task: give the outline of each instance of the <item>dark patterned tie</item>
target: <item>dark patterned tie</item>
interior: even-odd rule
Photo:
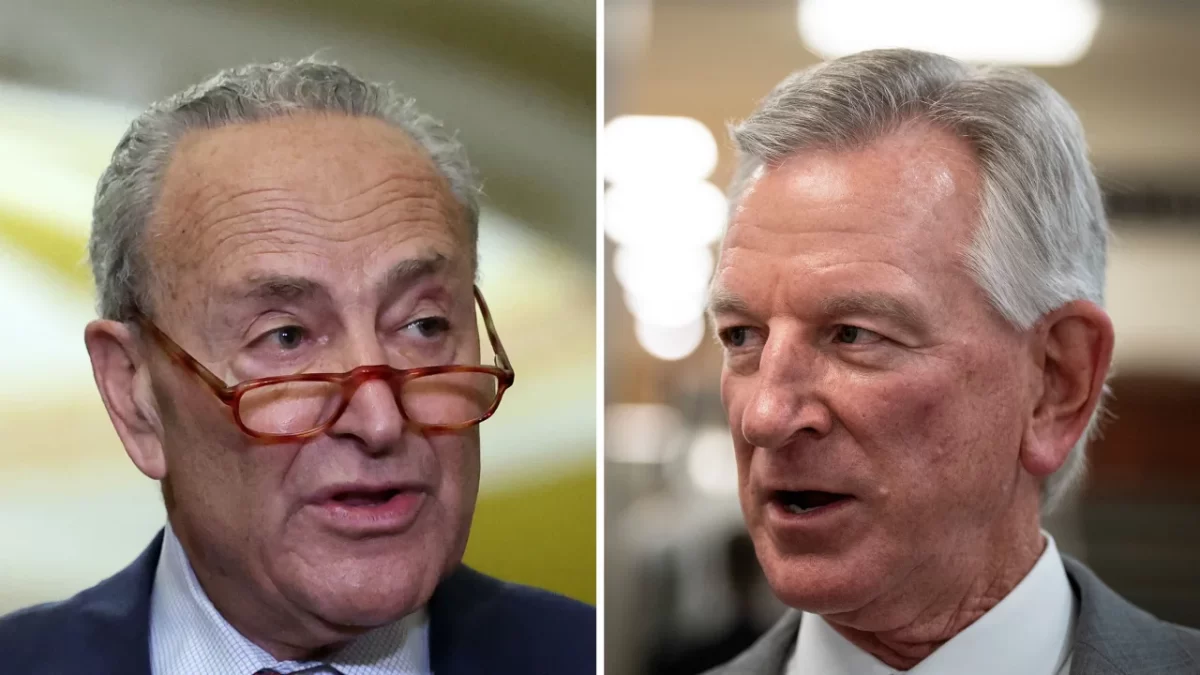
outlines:
[[[255,672],[254,675],[281,675],[277,671],[268,668],[264,668]]]

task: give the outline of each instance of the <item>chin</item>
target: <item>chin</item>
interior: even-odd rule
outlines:
[[[332,625],[372,628],[395,621],[418,610],[427,604],[440,582],[461,560],[462,552],[455,539],[435,527],[421,527],[400,537],[353,542],[337,539],[327,539],[307,550],[303,558],[284,558],[273,576],[278,581],[284,594],[293,598],[293,602]]]
[[[815,614],[828,615],[857,611],[879,597],[886,582],[886,571],[879,566],[848,552],[809,553],[781,551],[767,539],[758,549],[758,556],[768,583],[779,600],[790,607]]]
[[[431,594],[420,593],[417,589],[407,588],[394,590],[382,589],[377,592],[352,592],[333,595],[327,598],[314,598],[314,613],[329,624],[369,629],[395,622],[423,607]]]
[[[372,628],[398,620],[422,608],[429,600],[443,575],[445,559],[429,557],[428,551],[422,551],[423,555],[419,560],[400,555],[395,561],[382,561],[377,558],[339,561],[321,570],[313,570],[298,581],[296,591],[301,601],[311,612],[330,624],[368,628]]]

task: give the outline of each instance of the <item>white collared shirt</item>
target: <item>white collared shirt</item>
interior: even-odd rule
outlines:
[[[216,610],[201,587],[179,541],[168,525],[165,532],[162,551],[156,571],[151,601],[150,624],[151,675],[252,675],[262,668],[270,668],[284,675],[301,672],[316,675],[429,675],[428,622],[423,609],[398,621],[372,630],[360,636],[324,661],[279,661],[239,633]]]
[[[901,672],[910,675],[1014,675],[1067,675],[1070,669],[1072,642],[1077,612],[1077,603],[1053,538],[1045,532],[1046,547],[1034,567],[1010,593],[981,617],[907,672],[891,668],[847,640],[818,615],[804,612],[795,649],[785,669],[785,675],[893,675]]]

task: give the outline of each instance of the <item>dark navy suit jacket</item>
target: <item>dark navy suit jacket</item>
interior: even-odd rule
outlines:
[[[596,673],[596,617],[592,607],[548,592],[506,583],[461,566],[440,584],[429,604],[431,665],[434,675],[464,675],[480,673],[496,675]],[[0,618],[0,670],[23,675],[150,675],[149,632],[151,590],[161,549],[162,533],[132,565],[110,578],[66,601],[33,607]]]

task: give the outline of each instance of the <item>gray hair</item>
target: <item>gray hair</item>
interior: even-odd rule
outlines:
[[[364,81],[338,65],[306,59],[297,62],[253,64],[222,71],[209,79],[153,105],[134,120],[116,148],[109,165],[99,180],[93,212],[93,225],[89,241],[89,256],[98,296],[98,312],[103,319],[128,320],[135,310],[149,311],[151,298],[148,280],[154,274],[142,250],[143,236],[155,207],[165,172],[176,144],[189,131],[258,121],[305,112],[325,112],[380,119],[404,131],[427,153],[436,169],[444,176],[455,199],[463,207],[471,243],[477,241],[479,187],[462,145],[439,121],[418,111],[413,101],[385,85]]]
[[[1014,326],[1027,330],[1043,315],[1073,300],[1084,299],[1103,305],[1108,227],[1099,186],[1090,165],[1081,123],[1067,102],[1044,81],[1025,70],[968,65],[946,56],[909,50],[891,49],[858,53],[793,73],[772,91],[749,118],[730,129],[740,160],[731,190],[735,202],[763,171],[804,149],[848,150],[860,147],[917,119],[960,135],[974,147],[982,176],[980,224],[964,257],[964,264],[998,311]],[[1085,469],[1085,447],[1103,413],[1103,396],[1085,431],[1061,468],[1043,482],[1041,507],[1047,513],[1079,482]]]

